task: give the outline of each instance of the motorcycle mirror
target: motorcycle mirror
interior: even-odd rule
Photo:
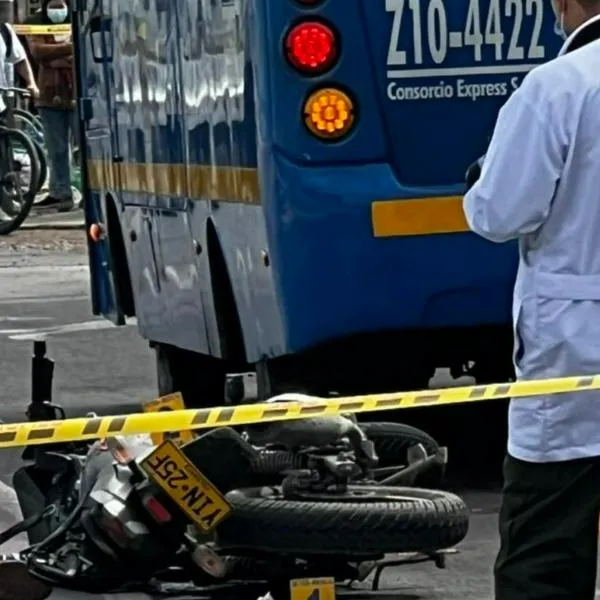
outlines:
[[[0,600],[44,600],[51,594],[52,588],[45,583],[37,579],[30,574],[26,565],[16,561],[0,562]]]

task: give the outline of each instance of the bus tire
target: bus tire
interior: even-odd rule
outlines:
[[[231,515],[217,529],[218,543],[222,548],[230,547],[294,553],[347,555],[349,551],[366,557],[398,552],[430,552],[449,548],[463,540],[468,532],[469,511],[464,501],[456,495],[444,491],[397,487],[381,487],[374,485],[350,485],[347,492],[354,497],[338,502],[332,494],[331,501],[315,500],[285,500],[277,488],[247,488],[230,491],[226,496],[233,509]],[[382,496],[376,499],[369,497],[370,493]]]
[[[177,392],[182,394],[186,408],[200,408],[223,405],[225,398],[226,363],[222,360],[165,344],[156,343],[155,347],[158,394],[162,396]]]

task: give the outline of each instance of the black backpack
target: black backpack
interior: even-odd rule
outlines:
[[[13,38],[10,27],[5,23],[0,23],[0,33],[5,44],[6,48],[6,56],[12,56],[13,50]],[[23,47],[27,56],[35,78],[37,79],[38,73],[38,65],[31,53],[26,37],[27,36],[17,36]]]
[[[5,44],[6,50],[6,56],[11,57],[13,53],[13,40],[12,33],[7,23],[3,22],[0,25],[0,33]]]

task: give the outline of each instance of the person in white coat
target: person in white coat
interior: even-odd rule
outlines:
[[[532,70],[500,111],[490,146],[482,162],[480,176],[464,198],[464,213],[472,231],[497,244],[517,238],[520,258],[514,292],[513,313],[515,340],[514,364],[518,380],[600,374],[600,0],[552,0],[559,30],[570,34],[557,58]],[[600,500],[600,392],[585,392],[512,400],[509,407],[509,438],[504,470],[504,487],[499,519],[501,545],[494,569],[496,600],[594,600],[595,590]]]

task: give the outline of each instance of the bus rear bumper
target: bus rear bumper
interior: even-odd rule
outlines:
[[[272,196],[264,198],[271,249],[283,312],[289,352],[297,352],[331,340],[371,332],[446,328],[456,330],[485,326],[508,325],[510,321],[512,291],[517,261],[515,244],[494,245],[466,230],[460,196],[432,189],[408,190],[402,188],[389,166],[384,164],[324,168],[301,167],[279,157],[272,173]]]

